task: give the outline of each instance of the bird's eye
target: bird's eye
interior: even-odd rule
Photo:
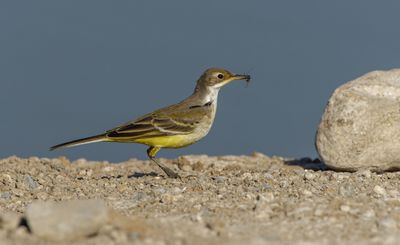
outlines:
[[[222,74],[218,74],[218,76],[216,76],[220,79],[223,79],[224,77],[224,75]]]

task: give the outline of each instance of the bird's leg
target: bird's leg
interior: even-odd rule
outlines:
[[[155,156],[157,153],[161,148],[158,147],[154,147],[152,146],[148,148],[147,153],[148,157],[162,169],[168,177],[173,178],[180,178],[180,176],[172,170],[169,168],[165,166],[159,162],[155,159]]]

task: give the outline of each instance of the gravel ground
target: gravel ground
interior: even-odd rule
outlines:
[[[17,226],[7,226],[5,214],[24,215],[28,205],[36,200],[61,202],[76,199],[101,199],[115,213],[114,218],[119,225],[105,225],[95,234],[66,244],[237,244],[343,244],[400,244],[400,172],[375,173],[367,170],[352,173],[327,170],[323,164],[311,159],[290,160],[280,157],[268,157],[258,152],[250,156],[183,156],[177,159],[160,159],[163,163],[179,172],[183,180],[166,178],[152,162],[133,159],[122,163],[95,162],[82,159],[72,162],[65,158],[52,159],[32,157],[26,160],[14,156],[0,161],[0,244],[53,244],[33,234],[24,220]]]

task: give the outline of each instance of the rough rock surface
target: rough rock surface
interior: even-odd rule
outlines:
[[[366,170],[350,173],[327,170],[324,165],[312,159],[288,160],[281,157],[270,157],[257,153],[250,156],[223,156],[219,157],[197,156],[184,156],[174,160],[160,159],[163,163],[179,172],[183,176],[182,180],[164,178],[156,165],[148,161],[132,160],[118,164],[80,160],[72,162],[64,158],[50,159],[33,157],[28,159],[12,157],[0,161],[0,220],[4,213],[15,212],[5,218],[6,222],[0,221],[0,244],[55,244],[51,241],[38,236],[26,220],[30,218],[26,214],[30,204],[39,201],[53,201],[62,204],[70,200],[82,200],[89,199],[104,200],[109,210],[107,222],[102,224],[96,233],[71,241],[60,241],[56,244],[242,244],[397,244],[400,239],[400,172],[387,172],[380,174]],[[25,218],[18,221],[18,213]],[[69,209],[64,211],[76,215],[73,211]],[[58,212],[55,216],[62,217]]]
[[[385,71],[374,71],[345,84],[336,89],[330,99],[323,115],[317,132],[316,141],[316,145],[321,158],[330,167],[336,169],[348,170],[352,171],[364,168],[368,168],[375,171],[396,170],[400,170],[400,69]]]
[[[45,239],[57,241],[62,241],[75,240],[92,235],[98,232],[100,228],[106,224],[108,220],[108,210],[104,201],[98,200],[73,200],[59,203],[52,202],[36,201],[29,205],[26,212],[27,223],[33,234]]]

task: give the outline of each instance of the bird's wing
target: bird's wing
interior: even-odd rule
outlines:
[[[112,138],[131,138],[131,139],[156,137],[174,135],[183,135],[192,133],[199,122],[203,117],[207,115],[206,111],[200,108],[188,109],[175,108],[171,107],[166,110],[164,109],[153,112],[135,120],[129,122],[111,130],[107,131],[107,137]]]

